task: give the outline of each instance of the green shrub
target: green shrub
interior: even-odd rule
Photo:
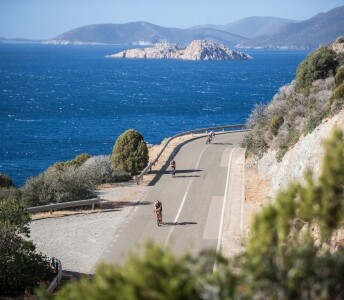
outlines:
[[[344,82],[338,86],[334,91],[329,101],[329,103],[331,110],[331,114],[334,114],[340,111],[344,106]]]
[[[22,197],[27,206],[33,206],[44,205],[52,203],[57,203],[88,199],[93,197],[92,189],[95,187],[89,183],[87,175],[73,165],[68,167],[64,167],[64,171],[61,171],[54,168],[51,168],[35,177],[28,179],[25,184],[21,189],[22,193]]]
[[[5,297],[11,297],[24,296],[24,293],[33,292],[33,289],[38,287],[39,283],[46,280],[52,281],[53,270],[50,264],[43,255],[36,252],[34,244],[27,239],[29,236],[29,225],[30,217],[26,208],[21,202],[16,199],[9,198],[0,200],[0,298]]]
[[[247,133],[240,144],[241,147],[246,148],[247,155],[251,154],[258,157],[262,157],[262,156],[267,149],[267,145],[264,140],[263,133],[262,131],[256,130],[252,130],[252,131]]]
[[[14,187],[14,186],[13,182],[11,178],[4,174],[0,173],[0,188],[3,187],[5,188]]]
[[[304,129],[305,133],[310,133],[317,127],[321,124],[323,119],[328,115],[328,109],[326,106],[324,109],[314,110],[311,112],[309,112],[306,122],[305,131]]]
[[[335,77],[335,82],[336,86],[337,86],[341,85],[344,81],[344,66],[343,66],[337,70]]]
[[[71,160],[63,162],[58,162],[53,165],[53,168],[55,168],[59,170],[63,170],[71,166],[80,166],[84,164],[91,156],[90,155],[86,153],[82,153]]]
[[[319,79],[323,79],[327,77],[332,74],[334,75],[338,62],[336,59],[337,54],[331,49],[325,46],[320,48],[314,52],[308,55],[306,59],[298,66],[296,79],[298,88],[300,89],[304,88],[309,89],[311,86],[313,81]]]
[[[284,118],[282,116],[278,115],[274,116],[270,123],[270,125],[269,127],[271,132],[274,136],[277,135],[278,131],[280,127],[284,122]]]
[[[113,170],[121,170],[129,173],[133,175],[137,174],[140,170],[142,170],[147,166],[149,157],[148,156],[148,148],[146,144],[142,135],[137,131],[133,129],[129,129],[119,136],[114,146],[113,151],[111,158],[113,165]]]

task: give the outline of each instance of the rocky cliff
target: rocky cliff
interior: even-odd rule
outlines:
[[[175,44],[167,43],[158,43],[153,47],[141,49],[130,49],[109,56],[107,57],[120,58],[136,58],[159,59],[169,59],[192,60],[238,60],[253,59],[250,55],[233,50],[221,44],[212,43],[205,40],[194,40],[185,48],[184,48]]]
[[[330,119],[326,119],[311,133],[302,138],[286,153],[281,162],[277,162],[276,157],[276,153],[272,151],[267,152],[258,163],[258,170],[260,175],[271,179],[271,188],[269,196],[274,196],[278,190],[286,188],[291,181],[304,182],[304,175],[306,170],[309,168],[317,179],[320,174],[324,152],[322,145],[322,142],[330,136],[335,127],[339,128],[344,131],[344,109],[342,111]]]

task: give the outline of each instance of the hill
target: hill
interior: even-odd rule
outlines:
[[[344,34],[344,6],[335,8],[326,13],[322,13],[302,22],[292,23],[288,23],[281,27],[276,33],[241,42],[236,46],[239,48],[270,48],[293,49],[314,49],[322,45],[330,43],[337,37]]]
[[[209,28],[199,29],[190,29],[168,28],[141,21],[142,22],[134,22],[123,24],[98,24],[85,26],[77,28],[62,34],[46,42],[52,44],[104,44],[137,45],[148,45],[163,42],[168,42],[183,45],[189,44],[191,41],[201,39],[223,44],[232,47],[242,41],[246,40],[246,38],[227,32]]]
[[[198,25],[190,28],[194,29],[199,28],[210,28],[224,31],[239,35],[245,37],[249,39],[255,38],[259,36],[266,35],[270,35],[275,33],[284,25],[288,23],[293,23],[297,22],[294,20],[272,17],[267,17],[253,16],[251,17],[244,18],[226,25],[213,25],[215,24]]]

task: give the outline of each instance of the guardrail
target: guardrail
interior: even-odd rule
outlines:
[[[53,280],[49,286],[46,291],[49,293],[52,293],[57,286],[61,280],[62,276],[62,265],[60,260],[54,257],[50,258],[51,263],[53,266],[55,270],[55,273],[56,275]]]
[[[74,201],[70,202],[57,203],[53,204],[43,205],[44,206],[28,207],[27,210],[31,213],[35,213],[48,211],[52,212],[54,210],[66,208],[82,206],[91,205],[93,210],[96,204],[100,203],[101,199],[99,198],[93,198],[91,199]]]
[[[197,129],[180,133],[173,136],[169,138],[162,149],[158,154],[156,158],[147,165],[147,166],[139,175],[135,176],[135,180],[138,185],[139,181],[143,179],[143,176],[147,174],[149,170],[151,170],[152,166],[156,163],[165,149],[172,140],[178,137],[191,134],[196,134],[203,133],[206,135],[208,131],[213,131],[217,133],[222,132],[228,131],[231,132],[240,131],[244,131],[249,130],[249,125],[245,124],[237,124],[233,125],[229,125],[212,127]]]

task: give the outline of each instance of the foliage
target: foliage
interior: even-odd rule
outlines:
[[[279,129],[284,122],[284,120],[282,116],[281,115],[277,115],[275,116],[274,116],[270,123],[270,130],[273,135],[277,135]]]
[[[91,186],[94,186],[105,183],[118,182],[123,182],[128,181],[132,178],[130,174],[126,172],[119,170],[113,170],[109,156],[101,155],[103,156],[94,156],[89,159],[80,167],[80,171],[88,178],[87,180]]]
[[[42,280],[50,279],[53,274],[53,270],[49,262],[40,254],[35,252],[35,247],[33,243],[26,239],[29,235],[29,225],[30,218],[25,206],[17,199],[9,199],[0,199],[0,296],[17,296],[22,295],[27,292],[32,292],[35,287],[37,287]]]
[[[53,274],[53,270],[49,262],[40,254],[36,252],[34,244],[16,233],[14,229],[0,226],[0,296],[19,296],[29,292],[32,293],[34,288],[38,287],[41,282],[47,280],[51,280]]]
[[[6,228],[15,229],[17,233],[24,234],[27,238],[29,234],[29,227],[28,225],[30,221],[30,217],[28,212],[26,208],[21,201],[14,199],[9,198],[7,199],[0,199],[0,227]]]
[[[93,194],[91,190],[94,186],[90,186],[84,173],[78,167],[72,166],[64,167],[63,171],[54,168],[50,168],[37,176],[29,179],[21,189],[22,193],[22,197],[27,206],[35,206],[53,203],[59,203],[92,198]]]
[[[5,187],[5,188],[14,187],[14,186],[13,182],[11,178],[4,174],[0,173],[0,188]]]
[[[336,86],[337,86],[341,85],[344,81],[344,66],[340,67],[337,71],[335,76],[335,80]]]
[[[54,299],[119,299],[123,300],[130,299],[162,299],[231,299],[234,292],[235,282],[235,276],[227,269],[225,259],[219,259],[218,264],[218,272],[213,277],[214,253],[208,252],[201,253],[196,259],[189,256],[177,257],[172,254],[170,250],[163,250],[161,247],[148,243],[145,248],[145,252],[143,256],[131,253],[123,266],[113,265],[101,265],[99,266],[93,279],[91,280],[85,278],[76,283],[71,284],[63,288]]]
[[[91,157],[90,155],[86,153],[82,153],[71,160],[63,162],[58,162],[53,165],[53,168],[55,168],[58,170],[62,171],[69,167],[73,166],[77,166],[77,167],[82,165]]]
[[[314,80],[322,79],[334,74],[338,63],[336,59],[336,53],[330,48],[325,46],[320,48],[314,52],[308,55],[306,59],[300,64],[297,70],[297,74],[296,78],[297,82],[297,86],[302,89],[303,88],[309,88]]]
[[[111,158],[113,165],[113,169],[117,170],[121,170],[129,173],[132,175],[136,174],[147,166],[149,157],[148,156],[148,148],[146,144],[142,135],[137,131],[133,129],[129,129],[120,135],[117,140],[114,146],[113,151]]]

